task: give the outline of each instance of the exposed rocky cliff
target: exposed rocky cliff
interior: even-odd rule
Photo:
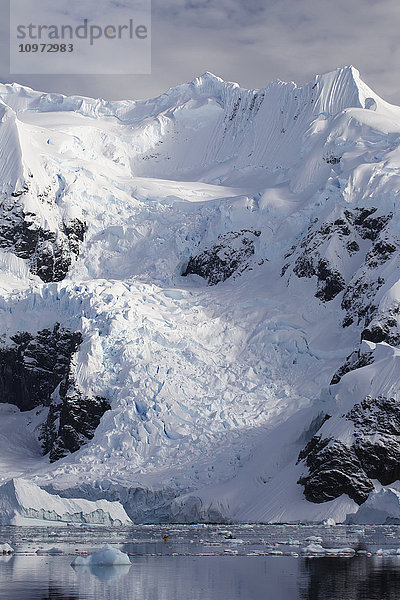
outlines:
[[[304,494],[308,501],[319,503],[325,502],[346,494],[359,504],[363,503],[374,488],[372,480],[377,480],[383,485],[388,485],[400,479],[400,402],[394,399],[380,396],[376,398],[366,397],[360,404],[356,404],[353,409],[340,418],[351,422],[352,434],[345,441],[324,436],[324,425],[300,453],[299,458],[307,468],[307,473],[299,479],[298,483],[304,487]]]
[[[51,186],[36,195],[36,202],[44,206],[46,211],[51,215],[49,220],[54,222],[54,226],[45,225],[39,215],[25,206],[25,196],[35,192],[30,190],[30,181],[22,189],[12,192],[10,196],[5,195],[0,204],[0,248],[6,249],[13,252],[20,258],[27,260],[32,274],[39,276],[43,282],[60,281],[65,277],[73,261],[79,254],[80,244],[84,239],[85,225],[79,218],[62,219],[55,201],[58,192]]]
[[[81,332],[71,332],[56,322],[53,328],[39,331],[34,335],[28,332],[19,332],[11,337],[11,344],[4,343],[0,349],[0,402],[14,404],[22,411],[28,411],[38,407],[49,407],[48,415],[41,429],[40,437],[45,455],[49,453],[50,461],[56,460],[71,452],[76,451],[92,437],[101,417],[111,406],[104,398],[83,396],[76,387],[71,369],[73,357],[82,341]]]
[[[186,268],[182,274],[184,276],[195,274],[200,276],[207,280],[209,285],[214,285],[234,275],[239,275],[250,268],[250,259],[255,253],[255,239],[261,235],[260,231],[242,230],[238,232],[231,232],[217,236],[219,241],[212,246],[195,255],[190,257]]]
[[[374,304],[374,295],[385,281],[376,267],[388,261],[398,249],[398,245],[388,241],[385,229],[392,218],[392,214],[379,214],[376,207],[367,209],[335,209],[334,214],[321,224],[317,218],[308,228],[307,232],[285,257],[286,261],[282,271],[282,275],[294,273],[299,278],[316,278],[316,297],[325,302],[331,301],[343,291],[341,306],[346,313],[343,323],[346,327],[355,321],[369,323],[376,308]],[[354,276],[354,269],[356,264],[357,270]],[[353,259],[356,254],[356,263]]]

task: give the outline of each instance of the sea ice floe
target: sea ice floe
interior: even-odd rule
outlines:
[[[318,544],[322,544],[323,539],[321,538],[323,537],[315,536],[310,536],[305,539],[305,542],[307,542],[311,544],[313,543]]]
[[[51,547],[53,548],[45,549],[41,548],[36,551],[36,554],[39,555],[50,555],[52,556],[59,555],[63,554],[63,551],[59,548],[55,547]]]
[[[400,548],[381,548],[377,550],[375,554],[379,556],[396,556],[400,555]]]
[[[319,543],[311,543],[306,547],[301,549],[301,554],[308,557],[329,556],[335,556],[342,557],[340,556],[349,557],[354,556],[355,552],[353,548],[348,547],[340,548],[326,548],[322,547]]]

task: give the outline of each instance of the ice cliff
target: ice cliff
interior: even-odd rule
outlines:
[[[59,496],[50,494],[33,483],[20,479],[12,479],[0,487],[0,525],[25,525],[34,526],[41,525],[82,524],[115,526],[130,525],[131,521],[120,503],[101,500],[94,502],[82,499],[66,499]]]

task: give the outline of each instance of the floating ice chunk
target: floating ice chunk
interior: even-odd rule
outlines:
[[[353,548],[346,547],[342,548],[324,548],[319,544],[315,543],[311,543],[306,547],[301,550],[302,555],[311,557],[326,556],[336,556],[338,557],[342,556],[349,557],[354,556],[355,552]]]
[[[325,520],[321,523],[325,526],[335,526],[336,524],[335,520],[331,518],[329,518]]]
[[[7,543],[3,543],[5,544],[0,544],[0,555],[9,554],[15,553],[14,552],[14,548],[12,548],[12,546]]]
[[[305,539],[305,542],[318,544],[322,544],[322,537],[316,536],[310,536]]]
[[[233,538],[234,536],[234,534],[229,530],[223,530],[218,533],[226,538]]]
[[[132,565],[128,555],[115,548],[108,544],[106,544],[103,548],[86,557],[82,556],[76,557],[71,564],[75,567],[80,566],[88,566],[111,565]]]
[[[320,544],[316,543],[311,543],[306,547],[301,549],[301,553],[306,556],[325,556],[326,550]]]
[[[63,552],[60,548],[54,547],[47,549],[38,549],[36,552],[37,555],[50,555],[52,556],[59,555],[63,554]]]
[[[354,527],[348,529],[348,533],[361,535],[364,536],[365,534],[365,528],[363,527]]]
[[[389,556],[400,555],[400,548],[385,548],[383,549],[381,548],[376,551],[376,555],[381,556]]]
[[[353,548],[349,547],[345,547],[343,548],[330,548],[326,549],[326,555],[329,556],[336,556],[341,557],[339,556],[351,557],[355,555],[355,551]]]

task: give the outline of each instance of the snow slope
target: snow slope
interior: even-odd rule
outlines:
[[[0,398],[29,412],[14,413],[15,427],[0,422],[0,436],[8,452],[0,462],[0,478],[24,477],[68,497],[120,499],[134,521],[224,519],[275,521],[344,519],[374,487],[376,478],[358,455],[360,427],[342,416],[369,396],[398,399],[397,368],[399,281],[397,194],[399,189],[400,109],[383,101],[362,82],[356,69],[348,67],[317,77],[305,87],[275,81],[262,90],[247,90],[207,73],[152,100],[113,102],[41,93],[16,85],[1,85],[0,161],[2,205],[0,219],[0,327],[3,337],[0,352]],[[338,448],[346,454],[349,466],[340,483],[332,477]],[[12,433],[26,431],[26,461]],[[80,337],[73,348],[65,348],[70,331]],[[22,382],[13,400],[12,376]],[[59,338],[64,344],[61,356],[54,356]],[[330,440],[323,448],[312,442]],[[32,380],[40,383],[31,395]],[[344,492],[333,498],[333,488]]]

